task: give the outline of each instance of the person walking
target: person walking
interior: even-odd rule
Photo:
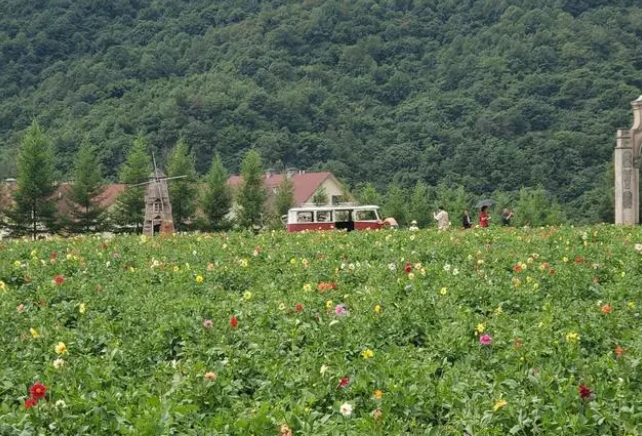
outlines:
[[[504,226],[508,226],[510,225],[510,221],[513,215],[513,211],[506,208],[505,208],[502,213],[501,217],[502,225]]]
[[[433,214],[434,218],[434,219],[438,221],[438,228],[441,230],[445,230],[448,228],[449,222],[448,214],[444,208],[443,206],[439,206],[439,212]]]
[[[470,218],[468,210],[464,210],[463,216],[462,219],[462,224],[464,229],[470,229],[472,225],[471,218]]]
[[[487,211],[488,210],[488,206],[483,206],[481,209],[479,217],[479,223],[480,227],[484,228],[488,228],[489,226],[490,216]]]

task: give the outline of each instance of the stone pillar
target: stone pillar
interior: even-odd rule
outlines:
[[[614,155],[615,173],[615,224],[621,224],[630,225],[639,223],[639,179],[640,147],[642,143],[642,95],[636,101],[632,102],[634,120],[632,128],[628,130],[621,129],[617,131],[617,141]]]
[[[634,210],[634,191],[633,150],[631,142],[630,131],[621,129],[617,131],[617,143],[614,156],[615,170],[615,224],[635,224],[638,222]]]

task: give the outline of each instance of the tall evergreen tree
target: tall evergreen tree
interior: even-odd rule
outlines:
[[[121,172],[120,177],[122,182],[128,185],[125,190],[119,196],[117,203],[116,218],[119,223],[123,225],[135,225],[137,232],[141,228],[144,217],[145,199],[145,194],[146,186],[132,186],[148,181],[151,171],[151,164],[145,139],[143,135],[139,135],[134,141],[133,146],[128,155],[125,163],[121,168]]]
[[[32,125],[27,129],[22,140],[18,160],[18,188],[14,196],[15,206],[9,214],[13,222],[15,231],[22,234],[30,233],[35,240],[38,232],[38,224],[49,230],[55,229],[55,205],[51,197],[56,188],[54,184],[54,157],[52,144],[37,122],[33,121]]]
[[[217,230],[225,227],[225,217],[229,212],[232,205],[232,197],[230,189],[227,183],[228,175],[218,153],[212,160],[211,166],[206,178],[206,185],[202,201],[204,212],[208,222],[208,227],[213,230]]]
[[[241,167],[242,185],[238,196],[239,214],[239,224],[243,227],[248,228],[253,226],[262,224],[262,218],[266,193],[263,178],[262,160],[259,153],[255,150],[250,150],[244,157]]]
[[[74,181],[68,194],[67,201],[70,210],[67,224],[67,228],[73,232],[88,232],[93,229],[96,230],[103,228],[103,218],[105,210],[98,202],[98,198],[104,190],[104,186],[102,183],[102,168],[97,156],[95,148],[88,145],[83,145],[80,149],[76,156],[74,164]]]
[[[359,191],[357,196],[360,204],[365,205],[382,205],[382,198],[380,194],[376,189],[372,183],[366,183]]]
[[[186,222],[192,218],[196,209],[196,201],[197,191],[195,186],[196,178],[194,159],[192,155],[190,155],[188,146],[183,140],[179,140],[169,157],[168,173],[168,177],[186,176],[183,178],[169,181],[169,192],[174,223],[177,230],[184,230],[186,227]]]
[[[407,222],[407,200],[405,191],[396,183],[392,183],[388,188],[385,199],[385,202],[383,208],[383,212],[386,217],[394,217],[400,225],[405,225]]]
[[[274,208],[278,218],[282,216],[287,214],[289,210],[294,204],[294,185],[290,177],[284,175],[283,180],[279,184],[276,191]]]
[[[429,193],[427,186],[422,181],[418,181],[415,186],[412,193],[409,209],[410,214],[409,219],[416,220],[419,226],[424,227],[430,223],[432,219],[432,212],[430,204]]]

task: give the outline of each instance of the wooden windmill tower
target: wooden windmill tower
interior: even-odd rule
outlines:
[[[150,180],[137,186],[147,185],[145,196],[145,210],[143,226],[143,235],[151,237],[157,234],[170,234],[174,232],[174,227],[171,204],[168,189],[168,180],[177,179],[186,177],[185,175],[173,177],[168,177],[157,167],[154,154],[152,154],[154,167],[154,171],[150,176]]]

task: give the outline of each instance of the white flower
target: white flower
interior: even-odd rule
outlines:
[[[65,364],[65,362],[62,358],[58,358],[53,361],[53,364],[54,368],[58,369],[62,368]]]
[[[452,272],[453,275],[455,276],[459,274],[459,272],[458,268],[454,268]]]
[[[320,373],[321,375],[325,375],[329,368],[328,365],[324,364],[323,364],[320,369]]]
[[[62,400],[58,400],[57,402],[56,400],[55,406],[59,408],[64,408],[66,407],[66,403]]]
[[[447,264],[443,266],[443,270],[446,272],[449,272],[451,268],[451,265],[449,264]]]
[[[634,248],[637,252],[642,253],[642,244],[640,243],[636,243],[634,247]]]
[[[388,265],[388,269],[392,272],[396,271],[396,265],[394,263],[391,263]]]
[[[340,411],[343,416],[347,417],[351,416],[353,410],[353,406],[351,404],[347,403],[343,403],[340,407]]]

